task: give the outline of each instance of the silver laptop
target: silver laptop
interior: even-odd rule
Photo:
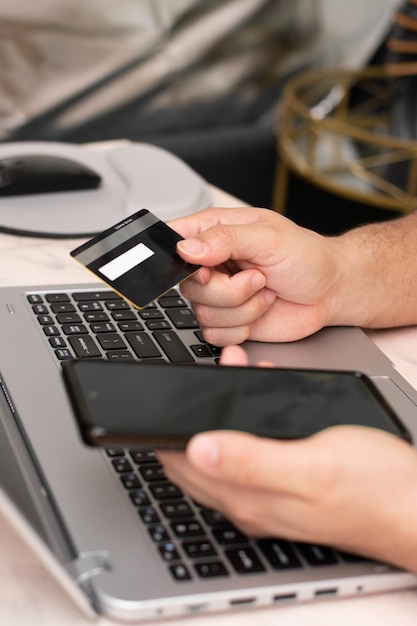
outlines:
[[[147,620],[244,607],[278,604],[410,587],[417,585],[417,576],[321,545],[293,543],[274,537],[258,541],[246,537],[218,512],[198,505],[167,480],[152,450],[92,449],[82,444],[61,379],[62,362],[71,358],[101,357],[114,360],[162,359],[174,362],[216,363],[219,351],[204,342],[194,315],[175,289],[151,306],[138,312],[102,284],[0,288],[0,475],[2,487],[30,525],[32,541],[39,536],[47,554],[53,554],[54,571],[66,580],[73,597],[81,597],[93,611],[121,621]],[[268,359],[281,366],[361,370],[371,376],[417,441],[417,392],[396,372],[391,363],[360,329],[328,328],[307,339],[291,344],[246,344],[251,360]]]

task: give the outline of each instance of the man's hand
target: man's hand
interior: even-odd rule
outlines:
[[[328,323],[333,303],[333,292],[338,279],[339,257],[331,239],[300,227],[284,217],[270,210],[245,208],[241,209],[211,209],[173,221],[170,225],[187,240],[178,243],[178,252],[185,260],[204,266],[197,274],[180,285],[183,295],[190,299],[207,341],[216,345],[227,345],[240,343],[247,339],[266,341],[289,341],[309,335]]]
[[[371,428],[351,426],[339,426],[327,429],[309,438],[291,441],[270,440],[243,433],[220,431],[196,435],[189,443],[185,454],[166,452],[159,454],[168,477],[198,501],[223,512],[235,525],[249,535],[278,537],[330,545],[417,571],[417,500],[415,496],[417,481],[417,453],[411,445],[390,434]],[[246,359],[242,349],[235,346],[224,350],[223,364],[245,365]]]
[[[372,328],[392,327],[417,323],[417,301],[415,252],[417,245],[417,210],[399,219],[362,226],[335,237],[327,237],[299,226],[274,211],[253,208],[227,209],[213,208],[173,221],[170,225],[186,239],[178,243],[178,252],[185,260],[204,266],[197,274],[182,284],[183,295],[190,299],[207,341],[222,346],[241,343],[246,339],[262,341],[293,341],[307,336],[327,325],[351,325]]]

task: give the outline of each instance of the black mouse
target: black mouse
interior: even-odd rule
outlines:
[[[36,154],[31,155],[22,155],[0,158],[0,196],[6,196],[71,191],[97,188],[101,182],[101,177],[87,166],[76,161],[64,157]]]

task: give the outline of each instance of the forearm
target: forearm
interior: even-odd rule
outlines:
[[[395,220],[363,226],[331,240],[340,258],[339,273],[335,298],[329,320],[331,324],[351,324],[371,328],[401,326],[417,323],[417,211],[409,215]]]

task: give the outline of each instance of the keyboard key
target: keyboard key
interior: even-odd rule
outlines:
[[[106,354],[107,358],[112,361],[130,361],[135,362],[135,360],[133,356],[129,351],[123,350],[116,351],[112,350],[110,350],[106,352]]]
[[[168,534],[165,528],[162,524],[157,524],[154,526],[149,527],[149,533],[153,541],[157,543],[164,542],[168,541],[170,539]]]
[[[262,539],[257,542],[259,547],[271,566],[277,570],[297,568],[303,567],[290,543],[287,541],[276,539]]]
[[[111,311],[118,310],[124,310],[129,309],[130,311],[130,306],[128,302],[124,300],[116,300],[114,301],[110,301],[105,303],[106,309],[107,309]]]
[[[193,558],[205,558],[218,556],[214,548],[211,542],[207,540],[201,540],[199,541],[187,541],[182,543],[182,546],[188,557]]]
[[[144,332],[139,332],[137,333],[126,333],[125,337],[131,347],[138,358],[140,359],[161,357],[162,356],[160,352],[150,337]]]
[[[208,345],[206,344],[194,344],[196,345],[191,345],[190,347],[194,354],[199,358],[203,358],[212,357],[213,355]]]
[[[146,321],[146,326],[149,330],[153,331],[154,330],[167,330],[171,329],[171,325],[164,319],[158,319],[156,320],[150,320]]]
[[[152,494],[157,500],[161,500],[179,498],[183,496],[182,491],[175,485],[166,481],[165,483],[160,483],[150,484],[150,490]]]
[[[154,450],[150,449],[145,449],[141,450],[141,449],[135,450],[137,449],[131,449],[129,452],[134,462],[138,464],[145,463],[154,463],[156,460],[156,454]]]
[[[39,324],[44,325],[52,325],[54,322],[54,320],[52,316],[48,315],[40,315],[37,317]]]
[[[97,300],[121,300],[121,297],[111,290],[104,290],[102,291],[95,291],[75,292],[71,295],[76,302],[85,302]]]
[[[158,547],[158,549],[164,561],[170,562],[172,561],[179,560],[180,556],[177,550],[175,545],[170,541],[164,543]]]
[[[89,323],[98,322],[109,322],[110,320],[109,316],[103,311],[97,311],[93,312],[86,312],[84,315],[85,321]]]
[[[51,309],[55,314],[66,313],[73,313],[77,312],[73,304],[66,302],[62,303],[54,303],[51,305]]]
[[[52,303],[69,302],[70,300],[69,296],[65,293],[48,293],[50,294],[46,294],[45,298],[47,302]]]
[[[174,522],[170,525],[176,537],[181,538],[189,538],[199,536],[204,536],[205,532],[202,526],[199,521],[192,519],[194,520],[183,520]]]
[[[137,476],[133,473],[129,473],[125,474],[121,474],[121,481],[126,489],[130,490],[133,489],[137,489],[141,487],[140,482]]]
[[[155,524],[159,522],[160,518],[157,512],[153,506],[142,506],[138,511],[139,514],[143,522],[148,525],[149,524]]]
[[[122,458],[117,458],[114,460],[112,460],[112,465],[116,472],[120,473],[127,472],[132,472],[133,468],[129,461],[126,457],[120,457]]]
[[[164,319],[164,316],[162,312],[157,309],[144,309],[141,311],[139,311],[139,315],[143,320],[160,319]]]
[[[162,481],[166,480],[165,474],[163,468],[160,464],[155,464],[151,465],[146,465],[143,467],[139,467],[139,471],[144,480],[148,482]]]
[[[27,299],[30,304],[38,304],[43,302],[43,297],[38,294],[29,294],[28,296],[27,294]]]
[[[53,336],[55,337],[50,337],[49,340],[50,345],[54,348],[63,348],[67,346],[66,341],[60,336]]]
[[[102,333],[115,332],[116,330],[115,326],[110,322],[98,322],[90,324],[90,328],[93,333],[97,334]]]
[[[75,353],[77,358],[96,358],[101,356],[101,353],[92,337],[88,335],[82,335],[78,336],[69,336],[68,340]]]
[[[248,543],[248,538],[242,533],[237,529],[230,524],[227,524],[225,527],[212,530],[214,536],[219,544],[224,545],[232,545],[243,544]]]
[[[89,312],[100,311],[104,310],[100,302],[94,301],[92,302],[82,302],[78,304],[78,307],[80,311],[84,313]]]
[[[42,329],[46,336],[51,337],[60,335],[60,331],[57,326],[53,325],[49,325],[51,326],[42,326]]]
[[[124,450],[121,448],[106,448],[105,451],[108,456],[112,458],[115,457],[124,456]]]
[[[32,309],[36,316],[37,315],[45,315],[49,313],[49,308],[44,304],[37,304],[33,306],[32,305]]]
[[[338,562],[335,554],[333,550],[327,547],[316,544],[301,543],[297,543],[297,548],[308,563],[313,566],[320,566],[336,564]]]
[[[201,578],[209,578],[224,577],[229,575],[225,566],[221,561],[210,561],[212,562],[200,563],[193,564],[196,571]]]
[[[182,308],[186,307],[186,303],[184,299],[178,296],[172,297],[168,297],[164,296],[160,298],[159,297],[158,302],[162,308],[175,308],[179,307]]]
[[[150,501],[148,496],[146,492],[142,489],[136,489],[134,490],[129,492],[129,495],[132,501],[135,506],[140,507],[147,505],[150,505]],[[155,519],[155,522],[159,521],[159,517],[158,519]]]
[[[204,520],[209,526],[216,527],[220,526],[224,527],[228,522],[226,518],[223,514],[218,511],[210,509],[204,509],[200,512]]]
[[[169,331],[155,331],[153,335],[162,349],[163,349],[171,362],[176,363],[195,363],[194,359],[181,340],[175,332],[167,330]]]
[[[177,517],[186,518],[194,515],[193,511],[187,501],[182,500],[182,501],[171,502],[167,502],[161,503],[160,507],[162,512],[166,518],[171,519]]]
[[[67,335],[73,335],[88,334],[88,330],[86,326],[83,324],[64,324],[62,327],[63,332]]]
[[[167,309],[167,314],[170,319],[176,328],[181,329],[188,329],[197,328],[199,325],[197,320],[193,312],[189,309]]]
[[[194,334],[199,341],[204,344],[208,347],[212,354],[212,356],[220,356],[222,348],[206,342],[200,329],[194,332]]]
[[[253,548],[249,547],[244,547],[236,549],[228,549],[224,552],[238,574],[251,574],[265,571],[265,568]]]
[[[143,331],[144,329],[143,325],[138,321],[124,321],[118,323],[118,328],[123,332]]]
[[[136,315],[133,311],[129,310],[122,310],[120,311],[112,311],[111,316],[113,320],[117,322],[126,321],[133,321],[137,319]]]
[[[82,323],[82,319],[78,313],[60,313],[62,314],[57,314],[56,318],[59,324],[74,324]]]
[[[97,339],[101,347],[105,350],[122,350],[127,348],[126,344],[122,338],[116,333],[109,333],[105,334],[97,335]]]
[[[186,566],[181,563],[173,565],[169,567],[169,569],[171,573],[175,580],[179,582],[184,581],[188,581],[192,579],[192,578]]]
[[[60,361],[72,359],[73,357],[72,353],[66,348],[60,348],[55,350],[55,354]]]

